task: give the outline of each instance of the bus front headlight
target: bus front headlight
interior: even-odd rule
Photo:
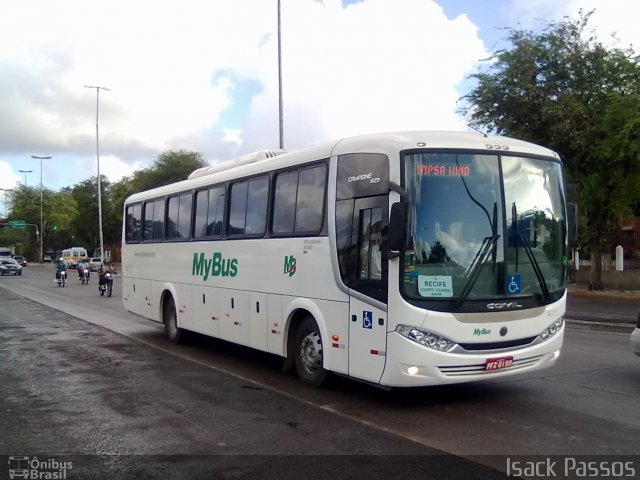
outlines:
[[[402,325],[398,325],[395,331],[401,335],[421,345],[434,350],[444,352],[449,351],[457,345],[446,338],[431,332],[419,328]]]
[[[539,336],[543,341],[547,340],[555,335],[559,331],[560,331],[565,319],[561,317],[556,320],[543,331]]]

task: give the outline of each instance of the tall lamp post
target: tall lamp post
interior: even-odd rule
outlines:
[[[27,173],[32,173],[32,170],[19,170],[20,173],[24,173],[25,175],[25,181],[24,183],[26,187],[27,185]]]
[[[278,61],[278,79],[279,101],[279,148],[284,150],[283,114],[283,106],[282,83],[282,69],[281,46],[281,1],[278,0],[277,5],[277,39]]]
[[[96,89],[96,147],[97,169],[98,206],[99,228],[100,257],[103,264],[105,259],[104,252],[103,238],[102,219],[101,185],[100,168],[99,145],[99,94],[100,90],[110,91],[110,89],[105,87],[85,85],[86,88]]]
[[[53,158],[50,156],[38,156],[32,155],[31,158],[40,160],[40,230],[39,237],[40,235],[39,244],[39,261],[42,262],[43,258],[43,233],[44,235],[43,226],[43,194],[42,171],[42,160],[47,160]]]

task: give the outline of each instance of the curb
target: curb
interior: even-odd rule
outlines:
[[[565,318],[565,322],[569,325],[576,327],[582,330],[600,331],[629,334],[634,330],[635,326],[636,325],[625,323],[597,322],[593,321],[579,320],[569,319]]]
[[[627,293],[619,292],[621,293],[611,292],[583,291],[569,291],[568,294],[570,296],[583,298],[598,299],[606,300],[627,301],[640,301],[640,293],[632,292]]]

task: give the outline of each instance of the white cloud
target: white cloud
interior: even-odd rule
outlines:
[[[21,183],[21,178],[18,174],[19,172],[14,172],[11,165],[7,161],[0,160],[0,188],[5,190],[9,190],[15,188],[17,184]],[[4,194],[3,196],[3,203],[4,201]]]
[[[95,91],[83,88],[84,84],[109,87],[112,91],[100,91],[100,146],[107,175],[131,174],[131,169],[150,164],[159,152],[180,148],[199,151],[210,160],[222,160],[257,149],[278,147],[278,94],[276,18],[276,3],[262,0],[192,0],[138,1],[114,0],[101,4],[75,0],[60,2],[27,0],[6,5],[0,20],[0,87],[7,97],[0,105],[0,156],[25,159],[35,152],[55,156],[58,165],[50,180],[63,187],[95,175]],[[339,0],[282,0],[282,12],[285,145],[292,149],[336,137],[372,131],[407,129],[458,129],[464,126],[455,113],[459,93],[455,88],[486,53],[475,27],[465,15],[449,21],[439,6],[431,0],[366,0],[344,7]],[[236,98],[236,86],[248,81],[258,86],[250,100]],[[227,125],[222,121],[229,110],[238,110],[239,124]],[[11,173],[20,168],[12,161]]]
[[[123,161],[119,158],[114,156],[100,156],[100,169],[101,175],[104,175],[112,181],[118,181],[124,177],[132,175],[136,169],[141,168],[141,164],[137,163],[133,164],[127,163]],[[97,172],[97,164],[96,168],[92,175],[88,176],[96,176]]]
[[[547,20],[558,20],[566,16],[577,20],[580,9],[585,13],[595,10],[588,25],[595,30],[601,42],[613,46],[626,47],[633,44],[636,51],[640,46],[640,30],[637,26],[637,20],[640,15],[640,2],[636,1],[620,0],[569,0],[560,2],[556,0],[513,0],[508,12],[513,20],[528,28],[540,28],[542,19]],[[618,45],[612,37],[613,33],[620,41]]]

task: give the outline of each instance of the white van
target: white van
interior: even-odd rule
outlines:
[[[62,255],[63,259],[67,264],[71,268],[75,268],[79,261],[88,257],[87,250],[83,247],[71,247],[63,250]]]

